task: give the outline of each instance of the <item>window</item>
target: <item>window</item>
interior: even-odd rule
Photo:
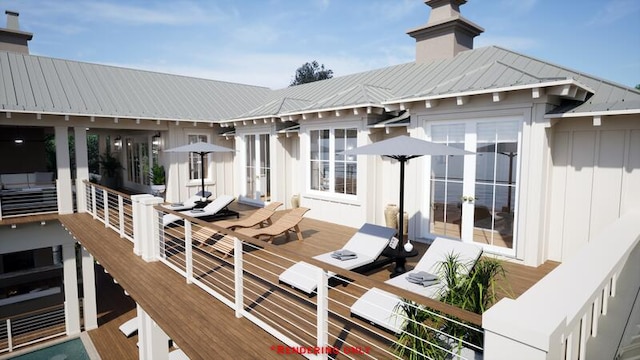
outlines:
[[[201,158],[200,154],[193,153],[189,153],[189,180],[199,180],[203,178],[206,179],[208,178],[208,171],[209,155],[207,154]],[[199,142],[208,142],[208,135],[188,135],[188,143],[191,144]],[[202,158],[204,161],[204,168],[201,163],[201,162]]]
[[[344,151],[355,148],[357,144],[357,129],[350,129],[314,130],[310,131],[310,188],[313,190],[343,194],[355,195],[357,186],[357,164],[355,156],[345,156]]]

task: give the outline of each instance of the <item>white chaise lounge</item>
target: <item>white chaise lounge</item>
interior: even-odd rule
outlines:
[[[446,283],[438,282],[428,286],[411,282],[406,278],[412,273],[426,272],[432,274],[437,274],[441,262],[445,260],[449,254],[457,255],[460,263],[468,265],[461,270],[461,275],[469,272],[482,253],[482,248],[474,244],[440,238],[436,238],[412,271],[389,279],[385,283],[431,298],[435,298],[446,290]],[[405,318],[399,309],[402,299],[396,295],[374,287],[369,290],[351,306],[351,314],[395,333],[400,333],[404,326]]]
[[[119,328],[120,331],[127,337],[129,337],[133,335],[138,329],[138,320],[137,316],[136,316],[122,324]]]
[[[373,263],[381,254],[388,245],[391,239],[396,233],[395,229],[367,223],[362,226],[349,240],[340,250],[346,250],[356,254],[356,256],[343,260],[333,257],[336,252],[330,252],[318,255],[312,258],[344,269],[351,270]],[[302,261],[293,265],[283,272],[279,277],[279,281],[309,294],[313,293],[316,289],[317,283],[315,274],[317,273],[318,267]],[[335,276],[335,273],[328,273],[329,277]]]
[[[232,215],[236,216],[239,214],[226,208],[236,199],[232,196],[228,195],[221,195],[203,208],[201,209],[195,209],[179,212],[182,214],[196,218],[205,217],[212,217],[218,215]],[[174,222],[183,219],[180,216],[172,214],[165,214],[163,217],[163,226],[166,226]]]
[[[198,202],[202,201],[203,198],[206,199],[211,196],[211,192],[205,192],[204,197],[201,195],[203,191],[199,191],[198,193],[190,197],[186,201],[176,203],[164,204],[162,206],[168,209],[176,211],[180,211],[192,209],[196,206]]]

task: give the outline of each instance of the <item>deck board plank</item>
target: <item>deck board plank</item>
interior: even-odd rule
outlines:
[[[131,295],[181,347],[192,359],[211,358],[211,354],[228,357],[237,357],[239,352],[266,358],[283,356],[269,350],[271,345],[282,344],[246,319],[236,319],[231,309],[194,285],[187,285],[183,277],[159,262],[147,263],[133,254],[131,242],[119,238],[114,231],[95,226],[96,222],[87,214],[62,215],[60,220],[75,234],[78,239],[109,271]],[[288,253],[294,253],[299,257],[306,258],[339,248],[355,233],[357,229],[305,218],[300,224],[304,239],[300,242],[292,236],[288,241],[283,235],[274,239],[275,248],[265,245],[266,251],[259,250],[251,253],[253,264],[247,264],[260,277],[245,275],[245,307],[256,307],[256,315],[261,307],[286,304],[285,300],[296,303],[298,307],[291,311],[299,314],[315,310],[315,297],[300,301],[300,294],[284,285],[277,285],[277,276],[287,265],[277,255],[266,250],[279,248]],[[233,257],[226,257],[212,246],[212,242],[208,241],[202,244],[194,239],[194,257],[199,263],[193,273],[205,282],[209,276],[224,279],[229,288],[221,287],[217,289],[232,299]],[[506,289],[498,295],[516,298],[555,267],[558,263],[548,262],[536,268],[505,262],[508,278],[498,287]],[[336,345],[349,340],[353,346],[361,345],[355,336],[365,334],[363,322],[350,324],[346,320],[333,316],[330,325],[331,339]],[[350,304],[365,291],[357,286],[338,286],[330,289],[332,300],[329,305],[333,311],[351,321],[348,308],[339,304]],[[381,282],[389,278],[393,264],[365,273],[369,279]],[[411,268],[429,246],[414,242],[419,255],[408,259],[407,268]],[[184,263],[184,253],[176,247],[175,254],[169,258],[181,267]],[[114,324],[116,335],[105,335],[106,341],[96,338],[99,344],[123,337]],[[382,344],[389,343],[389,334],[380,333],[377,341]],[[312,342],[315,332],[315,323],[310,335],[301,335],[302,339]],[[126,314],[118,318],[118,326],[128,318],[134,315]],[[345,327],[351,327],[352,334],[344,335]],[[278,211],[274,216],[276,220],[285,211]],[[179,236],[179,230],[171,229],[172,235]],[[278,321],[262,316],[266,321]],[[242,344],[241,348],[229,344]],[[247,208],[239,208],[241,213]]]

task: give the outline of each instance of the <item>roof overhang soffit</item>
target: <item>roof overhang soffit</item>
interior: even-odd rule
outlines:
[[[426,108],[430,109],[439,105],[440,100],[455,99],[457,105],[461,106],[467,104],[470,97],[481,95],[491,95],[493,102],[499,102],[504,100],[509,92],[526,90],[530,90],[533,99],[540,98],[543,96],[556,96],[561,98],[579,101],[585,101],[589,94],[596,93],[592,89],[572,79],[564,79],[532,84],[517,85],[505,87],[481,89],[452,93],[431,95],[417,96],[391,100],[382,103],[387,111],[400,110],[404,110],[408,108],[413,104],[419,102],[424,102]]]

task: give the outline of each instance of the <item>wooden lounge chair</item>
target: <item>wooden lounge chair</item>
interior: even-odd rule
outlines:
[[[285,214],[269,226],[261,228],[246,228],[238,229],[237,232],[241,234],[259,239],[263,236],[269,236],[268,242],[271,243],[276,236],[285,233],[288,240],[289,231],[294,231],[296,234],[299,241],[303,240],[302,234],[298,226],[304,215],[310,209],[301,207],[299,208],[295,208]]]
[[[194,243],[198,242],[200,247],[206,245],[209,240],[216,241],[210,246],[215,250],[223,254],[225,258],[231,254],[234,249],[234,245],[233,238],[224,235],[219,233],[215,230],[205,227],[203,227],[196,231],[192,235],[192,239]]]
[[[279,207],[283,204],[280,202],[272,202],[266,206],[255,211],[250,215],[245,218],[238,220],[225,220],[214,222],[214,224],[228,229],[234,230],[237,228],[249,228],[254,227],[259,224],[261,228],[265,223],[270,226],[272,223],[270,218],[278,207]]]

